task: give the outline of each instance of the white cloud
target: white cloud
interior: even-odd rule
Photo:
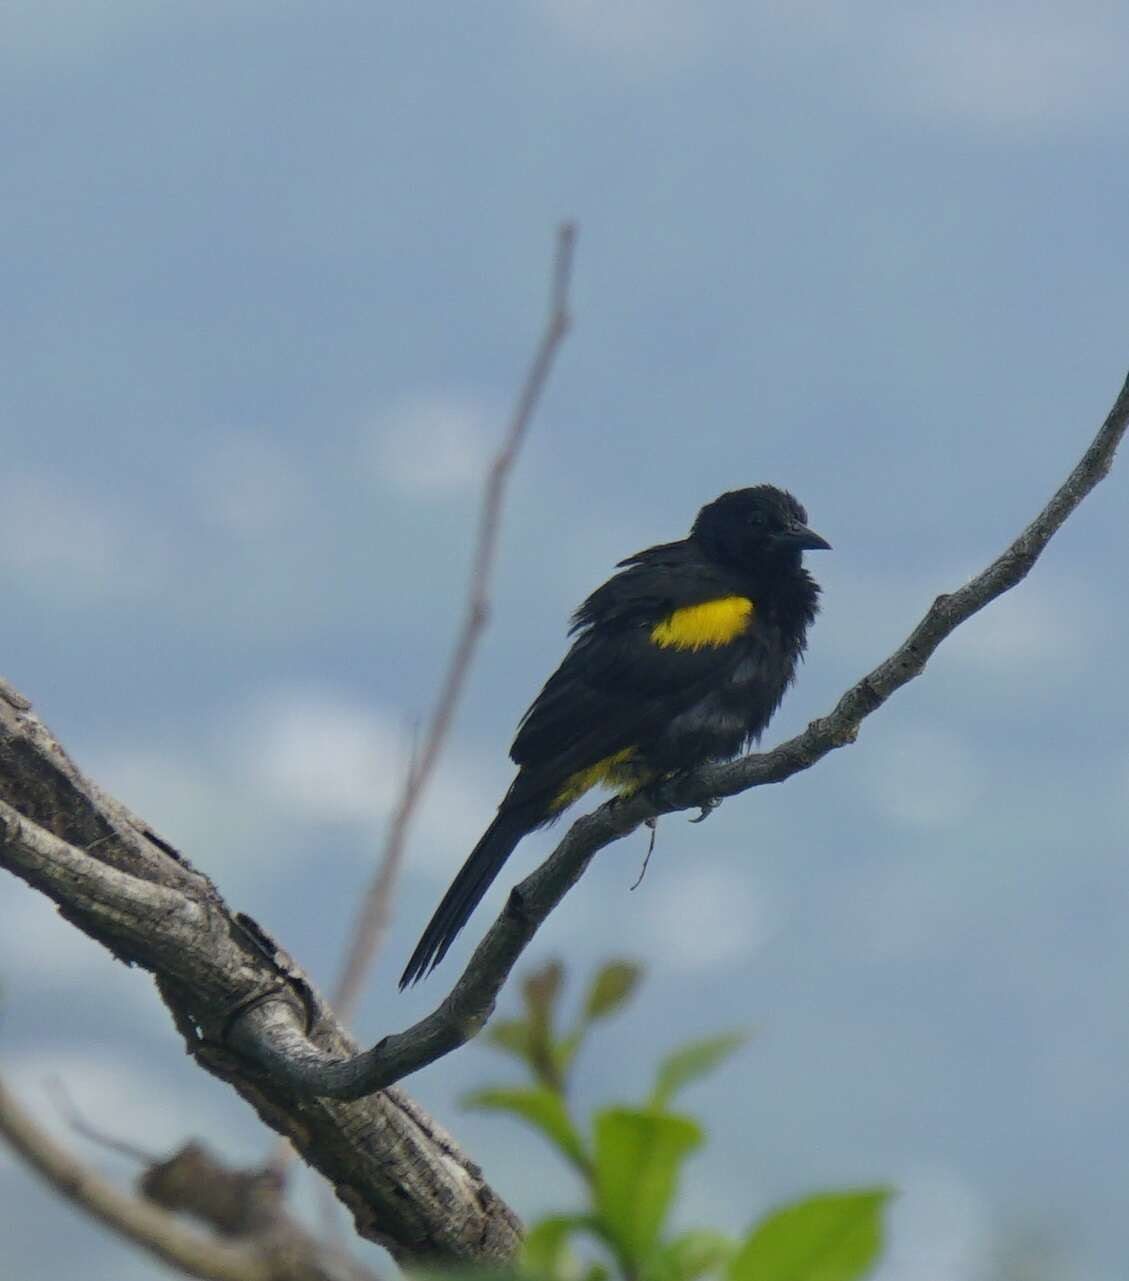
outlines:
[[[843,899],[842,910],[849,929],[861,940],[860,948],[871,962],[912,963],[926,953],[951,950],[953,935],[967,927],[969,909],[961,883],[953,878],[949,863],[909,857],[901,861],[884,862],[856,873]]]
[[[752,888],[746,879],[736,880],[731,869],[718,864],[673,870],[667,866],[650,870],[655,879],[644,913],[639,914],[653,940],[645,946],[645,954],[656,958],[664,966],[679,973],[695,973],[737,964],[766,945],[778,927],[778,915],[762,890]]]
[[[399,730],[389,720],[334,693],[314,688],[277,690],[261,698],[244,718],[238,764],[273,801],[311,820],[372,824],[388,812],[405,778],[412,745],[406,726]]]
[[[88,751],[90,770],[104,787],[208,873],[220,877],[225,893],[236,892],[240,875],[255,877],[264,860],[278,861],[275,837],[282,822],[270,805],[250,794],[246,776],[232,766],[230,736],[220,733],[218,744],[184,741],[191,736],[182,732],[175,742],[160,738],[136,737],[124,744],[93,745]]]
[[[370,828],[378,841],[400,795],[412,751],[410,726],[383,710],[359,707],[337,693],[315,688],[278,689],[261,700],[246,719],[243,740],[235,765],[237,773],[253,778],[272,801],[308,822],[338,822]],[[451,852],[468,852],[501,793],[497,784],[481,775],[452,743],[447,745],[424,794],[413,829],[412,866],[446,876],[451,870]]]
[[[214,26],[240,15],[273,15],[277,7],[264,0],[230,0],[213,12],[209,6],[182,6],[150,0],[112,0],[108,3],[91,4],[86,0],[8,0],[3,7],[3,40],[0,44],[0,57],[25,70],[41,61],[58,68],[60,57],[81,63],[104,57],[107,51],[129,45],[134,40],[162,34],[177,35],[185,25]]]
[[[411,497],[442,497],[478,488],[484,478],[492,442],[504,429],[500,415],[474,396],[442,392],[431,392],[403,398],[378,417],[376,425],[366,431],[362,447],[370,470],[381,484],[390,486]]]
[[[1022,7],[977,5],[968,7],[919,7],[890,14],[883,38],[896,67],[895,92],[925,112],[1011,132],[1100,121],[1114,109],[1124,110],[1127,100],[1122,67],[1126,29],[1116,9],[1099,6]]]
[[[923,1168],[906,1172],[894,1181],[900,1192],[893,1204],[889,1245],[875,1281],[978,1281],[990,1263],[991,1235],[987,1209],[973,1187],[955,1172],[941,1168]]]
[[[985,788],[983,773],[971,749],[955,737],[942,731],[921,726],[899,728],[884,724],[868,736],[863,768],[865,779],[876,809],[887,817],[911,827],[928,829],[941,828],[961,821],[974,809]]]
[[[75,491],[59,478],[33,472],[16,472],[5,477],[4,503],[0,506],[0,565],[29,590],[81,604],[95,598],[129,595],[144,591],[159,580],[160,551],[150,530],[143,534],[128,528],[117,513]]]
[[[49,898],[22,883],[5,886],[4,927],[0,934],[0,973],[21,989],[34,982],[34,992],[52,1001],[59,995],[73,1002],[76,992],[82,992],[85,1000],[93,992],[102,1000],[110,990],[116,1003],[135,1001],[139,1009],[154,1006],[152,986],[143,971],[127,969],[109,955],[106,950],[62,918]]]
[[[365,706],[335,689],[314,685],[276,687],[218,715],[197,744],[152,740],[88,750],[91,767],[103,784],[188,854],[199,859],[221,839],[224,850],[238,849],[239,859],[223,873],[224,888],[230,892],[238,872],[252,876],[265,859],[275,866],[285,850],[303,858],[306,841],[279,840],[280,834],[331,823],[359,830],[375,852],[401,790],[412,748],[411,727],[387,709]],[[448,743],[425,794],[409,839],[412,868],[446,876],[454,857],[469,850],[501,794],[504,783],[493,774],[484,776],[455,743]]]
[[[941,646],[931,663],[956,663],[964,670],[1008,688],[1026,688],[1035,677],[1042,683],[1076,680],[1078,664],[1085,661],[1104,637],[1108,615],[1087,585],[1036,569],[1034,575],[963,623]],[[903,642],[940,592],[954,590],[970,577],[964,570],[945,569],[927,580],[909,575],[847,576],[833,578],[824,612],[813,633],[813,645],[833,645],[838,654],[852,663],[875,665]]]
[[[287,454],[269,437],[254,433],[232,433],[198,461],[194,488],[205,519],[232,534],[250,539],[271,533],[299,515],[305,498],[305,489],[298,471]]]
[[[892,649],[901,643],[920,619],[939,589],[937,583],[906,574],[864,575],[834,567],[823,573],[825,597],[822,612],[812,632],[813,646],[833,646],[836,654],[854,664],[873,666],[887,656]]]
[[[57,1081],[80,1116],[100,1126],[104,1118],[113,1118],[108,1131],[125,1142],[134,1142],[147,1151],[159,1153],[185,1140],[185,1134],[178,1129],[177,1110],[171,1107],[167,1093],[146,1073],[138,1070],[129,1056],[72,1046],[54,1046],[48,1049],[28,1048],[5,1057],[4,1083],[36,1121],[70,1149],[79,1150],[84,1141],[77,1138],[65,1114],[65,1103],[51,1087]]]
[[[1043,677],[1057,670],[1067,679],[1074,679],[1079,661],[1084,661],[1102,632],[1104,615],[1087,592],[1076,584],[1054,581],[1044,575],[1036,581],[1022,583],[963,624],[944,645],[949,656],[996,677],[1006,677],[1020,681],[1037,674]]]
[[[18,0],[4,7],[5,38],[3,44],[10,58],[17,53],[21,59],[31,56],[89,55],[99,53],[137,31],[142,31],[163,19],[159,9],[155,10],[150,0],[116,0],[111,4],[90,5],[81,0]]]
[[[655,69],[686,60],[700,49],[711,27],[724,20],[719,5],[702,2],[688,5],[681,0],[542,0],[542,13],[558,32],[588,51],[612,56],[639,69]]]
[[[174,1081],[158,1060],[150,1069],[141,1058],[114,1048],[94,1048],[71,1045],[19,1049],[5,1056],[4,1083],[38,1123],[82,1159],[103,1165],[108,1162],[90,1142],[75,1134],[67,1113],[67,1102],[83,1118],[108,1135],[159,1156],[170,1153],[192,1138],[224,1135],[224,1157],[235,1160],[256,1155],[246,1136],[262,1147],[253,1125],[247,1126],[247,1135],[233,1128],[226,1099],[218,1091],[210,1096],[198,1087],[197,1074],[178,1069]],[[57,1081],[65,1093],[65,1102],[52,1087]],[[0,1163],[17,1159],[0,1150]]]

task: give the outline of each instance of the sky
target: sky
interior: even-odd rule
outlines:
[[[982,568],[1033,517],[1088,443],[1129,367],[1127,9],[1093,0],[1042,4],[564,0],[414,4],[15,0],[0,19],[3,451],[0,665],[92,776],[173,841],[328,987],[460,615],[480,484],[542,324],[555,225],[579,221],[572,331],[514,476],[501,537],[491,620],[455,730],[411,840],[395,924],[354,1027],[366,1044],[407,1025],[442,996],[512,882],[552,846],[552,832],[526,841],[440,972],[406,997],[394,982],[423,925],[510,781],[506,753],[515,723],[563,652],[569,612],[627,553],[684,534],[699,507],[725,489],[768,481],[793,489],[835,551],[810,558],[825,601],[799,678],[764,743],[796,733],[902,639],[932,599]],[[664,818],[646,880],[633,895],[645,834],[605,850],[527,952],[526,968],[563,956],[576,988],[609,955],[640,960],[649,977],[631,1011],[591,1043],[578,1067],[578,1107],[639,1095],[657,1058],[679,1040],[741,1026],[755,1033],[743,1055],[685,1097],[712,1132],[682,1185],[682,1220],[740,1232],[771,1206],[814,1190],[885,1182],[899,1189],[881,1281],[1113,1281],[1123,1275],[1129,884],[1129,688],[1116,676],[1129,618],[1123,566],[1129,467],[1124,459],[1057,537],[1026,583],[964,627],[845,749],[789,783],[730,800],[701,827]],[[49,1081],[123,1138],[161,1152],[198,1137],[235,1162],[262,1160],[272,1141],[237,1097],[190,1065],[148,978],[114,963],[18,881],[2,887],[0,1071],[40,1119],[70,1140]],[[459,1096],[510,1071],[475,1044],[408,1083],[524,1215],[573,1203],[571,1178],[517,1125],[460,1110]],[[58,1201],[0,1153],[5,1251],[28,1281],[69,1274],[137,1281],[166,1273]],[[121,1157],[85,1148],[84,1156],[124,1181],[135,1173]]]

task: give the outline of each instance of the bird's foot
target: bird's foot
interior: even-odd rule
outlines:
[[[668,810],[686,807],[680,804],[675,794],[676,789],[688,776],[691,771],[677,771],[659,777],[647,785],[647,794],[656,807]],[[689,821],[699,823],[705,820],[721,803],[721,798],[714,797],[698,804],[699,815]]]
[[[699,809],[699,814],[695,817],[689,820],[692,823],[701,823],[713,813],[721,805],[721,798],[713,797],[700,804]]]
[[[658,808],[669,811],[677,807],[674,791],[677,785],[686,775],[681,772],[672,772],[655,777],[646,784],[644,789],[649,800]],[[654,820],[647,820],[648,824]]]

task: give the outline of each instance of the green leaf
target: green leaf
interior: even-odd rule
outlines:
[[[866,1275],[877,1260],[882,1244],[881,1212],[890,1195],[889,1189],[877,1188],[815,1196],[770,1214],[753,1230],[733,1260],[727,1273],[728,1281],[856,1281]]]
[[[585,1027],[582,1022],[577,1028],[557,1042],[553,1049],[553,1055],[556,1077],[562,1083],[566,1080],[568,1071],[583,1040]]]
[[[601,1226],[595,1216],[588,1214],[549,1215],[538,1222],[527,1232],[523,1245],[523,1271],[553,1278],[577,1278],[580,1274],[579,1262],[568,1251],[568,1240],[573,1234],[584,1233],[602,1240]]]
[[[560,1039],[552,1048],[555,1080],[562,1085],[592,1022],[609,1016],[628,1001],[643,975],[642,967],[628,961],[613,961],[602,966],[592,980],[576,1025],[568,1035]]]
[[[565,1265],[568,1258],[567,1243],[570,1236],[577,1231],[591,1231],[593,1227],[592,1217],[587,1215],[551,1215],[539,1221],[527,1232],[523,1245],[523,1259],[526,1270],[549,1276],[561,1276],[565,1271]]]
[[[540,1021],[550,1026],[555,1006],[563,986],[564,971],[560,961],[552,961],[525,978],[522,985],[523,995],[531,1024]]]
[[[629,1000],[643,975],[642,966],[626,961],[614,961],[606,964],[599,970],[591,982],[584,1006],[583,1017],[588,1022],[607,1017]]]
[[[689,1119],[665,1113],[612,1107],[595,1115],[595,1179],[596,1209],[610,1240],[614,1243],[629,1271],[638,1270],[656,1242],[675,1191],[682,1160],[703,1141],[700,1127]]]
[[[484,1039],[489,1043],[529,1063],[531,1059],[530,1036],[528,1024],[524,1019],[494,1020],[486,1029]]]
[[[719,1272],[735,1252],[736,1244],[732,1239],[718,1232],[704,1229],[689,1231],[672,1240],[653,1256],[648,1272],[653,1281],[694,1281],[706,1274]]]
[[[463,1106],[476,1109],[507,1112],[526,1121],[539,1130],[583,1173],[590,1172],[591,1164],[583,1143],[569,1116],[563,1100],[559,1094],[546,1087],[526,1088],[495,1088],[476,1091],[464,1097]]]
[[[536,1077],[546,1086],[559,1091],[563,1085],[554,1052],[555,1008],[563,987],[564,971],[560,962],[554,961],[524,979],[522,987],[527,1013],[528,1045],[527,1060]]]
[[[732,1032],[686,1044],[665,1057],[660,1063],[648,1105],[657,1110],[665,1108],[674,1094],[695,1080],[711,1072],[733,1053],[748,1041],[748,1032]]]

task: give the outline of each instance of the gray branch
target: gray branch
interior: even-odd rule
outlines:
[[[984,571],[950,594],[939,596],[905,641],[882,663],[845,692],[830,715],[813,721],[803,732],[769,752],[751,754],[730,763],[703,768],[658,789],[646,788],[627,801],[613,800],[575,822],[550,857],[512,891],[507,904],[471,958],[462,977],[438,1008],[406,1031],[386,1037],[369,1050],[348,1061],[337,1061],[315,1049],[280,1004],[264,1003],[232,1026],[233,1045],[270,1068],[271,1075],[298,1092],[354,1099],[402,1079],[460,1046],[479,1031],[493,1012],[494,1001],[512,967],[541,924],[579,878],[598,851],[658,815],[694,808],[708,809],[722,799],[763,785],[782,782],[856,739],[862,721],[923,670],[938,646],[962,623],[1023,580],[1057,530],[1110,469],[1117,448],[1129,424],[1129,378],[1101,428],[1065,482],[1027,528]]]
[[[1129,421],[1129,381],[1100,432],[1058,493],[1013,544],[982,573],[953,593],[939,597],[902,646],[843,695],[833,712],[773,751],[707,769],[620,803],[612,802],[576,822],[548,860],[517,887],[454,988],[434,1013],[361,1054],[301,969],[249,918],[228,908],[211,883],[147,826],[82,777],[21,696],[0,681],[0,863],[52,898],[66,917],[124,960],[150,969],[193,1057],[207,1070],[229,1083],[329,1181],[353,1212],[359,1232],[405,1259],[483,1260],[512,1258],[519,1242],[519,1223],[448,1136],[392,1083],[456,1048],[480,1030],[509,971],[536,931],[599,850],[655,815],[700,806],[754,787],[782,781],[855,739],[861,721],[922,670],[940,643],[973,614],[1022,580],[1060,525],[1106,473]]]
[[[375,1273],[312,1236],[285,1213],[284,1182],[268,1170],[232,1171],[196,1144],[189,1145],[168,1160],[148,1162],[137,1195],[125,1192],[92,1167],[76,1158],[39,1126],[0,1081],[0,1136],[58,1192],[141,1249],[187,1274],[208,1281],[379,1281]],[[212,1229],[210,1236],[186,1226],[177,1215],[188,1212]]]
[[[520,1223],[454,1141],[401,1090],[391,1089],[355,1103],[301,1097],[231,1048],[230,1032],[263,1003],[290,1016],[303,1041],[331,1060],[349,1059],[358,1049],[305,974],[251,919],[228,908],[211,882],[142,822],[83,777],[22,696],[0,680],[0,863],[55,901],[65,917],[125,961],[151,971],[190,1052],[201,1066],[233,1087],[328,1180],[353,1215],[359,1233],[407,1261],[431,1258],[461,1263],[511,1259],[520,1245]]]

